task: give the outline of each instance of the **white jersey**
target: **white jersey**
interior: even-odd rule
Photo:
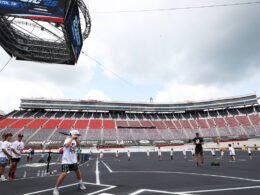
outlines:
[[[170,153],[171,156],[173,156],[173,150],[171,150]]]
[[[233,147],[229,147],[230,156],[231,155],[235,155],[235,151]]]
[[[149,151],[147,151],[147,156],[149,156]]]
[[[65,146],[69,141],[72,138],[67,138],[64,143],[63,152],[62,160],[62,164],[73,164],[77,163],[77,156],[76,154],[77,142],[73,139],[69,147],[67,149]]]
[[[213,149],[212,148],[211,153],[214,157],[216,154],[215,155],[215,150]]]
[[[119,152],[117,150],[116,155],[116,157],[119,157]]]
[[[103,153],[100,153],[100,158],[103,158]]]
[[[224,151],[221,151],[221,156],[224,156]]]
[[[158,152],[158,156],[161,156],[161,150],[159,148]]]
[[[2,142],[1,147],[3,151],[4,148],[7,152],[8,153],[11,155],[12,155],[11,146],[13,145],[9,142],[7,141],[3,141],[5,142]],[[2,150],[1,155],[0,157],[4,157],[9,158]]]
[[[251,154],[251,149],[252,148],[248,147],[248,154]]]
[[[127,153],[128,158],[129,157],[130,157],[131,154],[129,150]]]
[[[10,147],[18,153],[20,153],[24,148],[24,143],[21,141],[22,142],[16,141],[12,143],[12,147]],[[21,155],[18,155],[13,152],[12,153],[13,158],[21,158]]]
[[[194,150],[191,150],[192,155],[196,154],[195,153]]]
[[[186,150],[183,150],[183,155],[186,156]]]
[[[4,142],[0,141],[0,158],[2,154],[1,155],[2,151],[2,143]]]

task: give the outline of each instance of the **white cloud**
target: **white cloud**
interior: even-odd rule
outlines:
[[[212,86],[194,85],[183,85],[175,83],[171,84],[167,84],[162,91],[159,91],[156,96],[155,101],[158,102],[176,102],[193,101],[197,101],[204,100],[213,99],[232,96],[232,90],[231,92],[229,88],[220,88],[216,86]]]
[[[1,88],[0,105],[1,105],[0,109],[4,111],[7,113],[15,109],[18,109],[20,104],[20,98],[24,97],[27,98],[35,97],[56,98],[63,98],[63,94],[59,87],[53,85],[53,83],[45,81],[43,83],[42,81],[38,82],[39,81],[33,82],[25,81],[14,78],[16,77],[11,78],[5,77],[0,77],[0,90]]]
[[[83,99],[88,100],[99,100],[108,101],[111,99],[105,95],[102,91],[98,90],[92,90],[90,91],[85,95]]]

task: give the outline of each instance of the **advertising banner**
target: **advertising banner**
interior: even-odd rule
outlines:
[[[3,15],[10,15],[26,17],[35,19],[46,20],[57,22],[64,22],[64,17],[66,9],[66,4],[67,6],[66,0],[0,0],[0,14]]]

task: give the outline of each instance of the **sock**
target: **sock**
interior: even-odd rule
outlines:
[[[11,175],[14,176],[14,172],[13,171]]]
[[[80,184],[82,184],[82,179],[77,182]]]
[[[9,172],[9,176],[11,176],[11,174],[13,173]]]

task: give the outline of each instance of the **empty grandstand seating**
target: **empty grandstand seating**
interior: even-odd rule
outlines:
[[[103,120],[103,128],[106,129],[115,129],[115,121],[113,120]]]
[[[63,120],[59,127],[59,129],[71,129],[75,122],[75,120]]]
[[[89,120],[77,120],[75,124],[75,129],[86,129],[89,123]]]
[[[101,129],[102,124],[102,120],[100,120],[92,119],[90,122],[89,129]]]
[[[59,133],[60,130],[68,132],[73,128],[78,129],[82,135],[79,139],[86,141],[110,141],[123,140],[127,141],[152,140],[164,140],[168,141],[194,139],[195,133],[199,132],[204,137],[215,137],[219,136],[224,137],[242,137],[260,135],[260,120],[259,113],[255,111],[257,108],[240,108],[238,109],[230,109],[214,111],[197,111],[181,113],[147,113],[111,112],[103,111],[105,112],[65,111],[23,110],[14,111],[0,119],[0,133],[11,132],[15,135],[13,139],[15,139],[18,133],[24,134],[24,142],[33,141],[43,141],[47,139],[54,141],[61,141],[65,139],[65,136]]]
[[[144,129],[132,129],[132,134],[135,140],[148,140],[149,139]]]
[[[89,129],[87,133],[87,137],[86,140],[91,141],[96,141],[101,140],[101,131],[100,130],[96,130],[96,128],[94,129]]]
[[[110,141],[117,140],[117,134],[115,129],[104,129],[103,134],[103,140]]]
[[[215,121],[217,127],[221,128],[226,127],[226,122],[225,124],[224,118],[214,118],[214,122]]]
[[[62,120],[60,119],[51,119],[42,127],[45,129],[54,129],[59,125]]]
[[[249,115],[251,121],[253,125],[259,125],[260,123],[260,119],[259,114],[252,114],[254,115]]]
[[[128,121],[129,126],[132,127],[141,127],[141,125],[139,121]]]
[[[164,122],[169,129],[176,129],[176,128],[172,122],[173,121],[164,121]]]
[[[234,117],[226,117],[225,119],[230,127],[234,127],[238,126],[238,124]]]
[[[37,129],[41,127],[44,123],[48,121],[48,119],[36,119],[30,123],[26,128],[31,129]]]
[[[163,138],[157,129],[147,129],[145,130],[147,135],[148,135],[148,140],[159,140],[163,139]]]
[[[191,129],[192,128],[189,123],[188,120],[180,120],[180,122],[184,129]]]
[[[163,122],[164,121],[152,121],[153,125],[154,126],[158,129],[167,129],[167,128]]]
[[[17,129],[22,128],[32,121],[34,119],[21,119],[11,125],[9,128],[16,128]]]
[[[132,137],[131,130],[129,129],[118,129],[118,139],[121,140],[134,140],[133,135]]]
[[[236,118],[239,122],[241,124],[244,126],[250,126],[251,124],[247,116],[236,116]]]
[[[198,126],[195,120],[190,120],[190,123],[193,129],[197,129],[198,127]]]
[[[5,128],[9,126],[18,120],[18,119],[11,118],[7,118],[7,119],[1,122],[0,125],[0,129],[3,128]]]
[[[205,119],[197,119],[196,122],[197,120],[197,124],[198,124],[200,128],[209,128],[209,127]]]

